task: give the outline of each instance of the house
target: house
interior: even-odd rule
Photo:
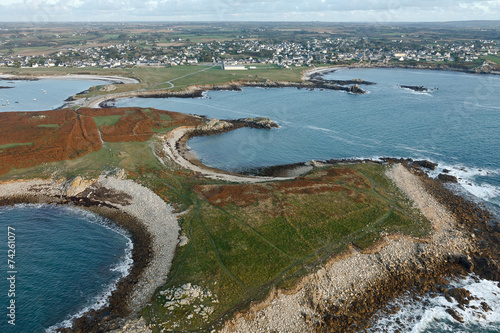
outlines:
[[[222,66],[223,69],[226,70],[247,70],[247,68],[243,65],[228,65],[223,63]]]

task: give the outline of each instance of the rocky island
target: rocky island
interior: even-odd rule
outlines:
[[[404,89],[407,89],[412,90],[418,92],[426,92],[430,91],[429,89],[423,86],[415,86],[403,85],[398,86]]]

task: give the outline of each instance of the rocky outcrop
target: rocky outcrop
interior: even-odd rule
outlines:
[[[418,161],[414,161],[413,164],[418,166],[432,170],[435,170],[438,164],[436,163],[431,162],[426,160],[422,160]]]
[[[442,173],[441,172],[438,176],[438,179],[444,182],[458,183],[457,177],[450,175]]]
[[[64,185],[62,190],[64,195],[69,197],[73,197],[83,192],[97,181],[96,179],[85,179],[80,176],[78,176],[72,180],[68,180]]]
[[[351,93],[356,94],[364,94],[365,92],[361,89],[360,89],[358,84],[357,84],[350,86],[348,91]]]
[[[320,72],[314,73],[309,76],[309,81],[314,82],[321,82],[333,84],[346,86],[347,85],[375,85],[376,83],[368,81],[365,81],[361,79],[341,80],[328,80],[323,78],[323,76],[332,71],[326,72],[328,73]]]
[[[404,85],[400,85],[399,87],[404,89],[408,89],[419,92],[428,92],[429,90],[429,89],[423,86],[416,86]]]
[[[261,117],[256,118],[244,118],[233,120],[227,120],[209,119],[203,124],[196,127],[190,132],[188,134],[190,137],[195,136],[200,136],[218,134],[234,130],[240,128],[246,127],[250,128],[267,129],[275,128],[279,127],[276,123],[267,118]]]

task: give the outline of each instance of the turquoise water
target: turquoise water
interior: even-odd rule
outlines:
[[[38,111],[55,109],[60,107],[64,104],[64,100],[78,93],[87,89],[92,86],[105,84],[108,82],[97,80],[58,79],[41,79],[37,81],[12,81],[0,79],[0,86],[14,87],[10,89],[0,89],[0,112],[17,111]]]
[[[53,331],[58,327],[68,324],[71,316],[104,304],[116,280],[126,274],[131,264],[131,241],[123,230],[117,229],[107,220],[83,210],[67,207],[44,205],[18,205],[14,207],[0,207],[1,250],[2,258],[0,285],[0,297],[1,309],[0,332],[36,332]],[[9,269],[7,265],[8,227],[15,228],[15,297],[9,297],[8,292],[10,285],[7,279]],[[7,315],[10,299],[15,299],[16,311],[15,327],[9,324]]]
[[[190,99],[144,99],[138,98],[119,100],[116,106],[132,106],[149,107],[202,115],[212,118],[227,119],[262,116],[269,117],[281,126],[278,130],[242,129],[219,135],[191,138],[188,143],[203,163],[218,168],[236,171],[271,165],[317,160],[348,158],[407,157],[417,159],[426,159],[439,163],[439,168],[430,175],[435,176],[445,168],[460,179],[456,189],[474,200],[486,204],[493,212],[500,213],[500,93],[500,76],[488,75],[473,75],[450,72],[395,69],[341,69],[325,77],[332,79],[348,79],[359,78],[377,83],[376,85],[362,87],[369,92],[363,96],[340,92],[288,88],[282,89],[245,88],[242,92],[209,91],[204,98]],[[440,297],[400,306],[401,311],[376,323],[374,332],[500,332],[500,291],[494,282],[484,280],[477,282],[470,277],[453,283],[469,288],[476,297],[487,302],[493,310],[492,312],[464,311],[465,324],[457,322],[444,310],[457,304],[446,304]],[[420,92],[400,88],[399,85],[425,86],[432,91]]]

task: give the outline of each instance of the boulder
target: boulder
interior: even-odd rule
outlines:
[[[437,163],[433,163],[429,161],[425,160],[419,160],[421,161],[416,161],[412,163],[415,165],[419,165],[417,166],[423,167],[428,169],[433,170],[437,167],[438,164]]]
[[[442,181],[443,182],[447,182],[456,183],[458,182],[457,177],[450,175],[441,173],[441,174],[438,175],[438,179]]]

